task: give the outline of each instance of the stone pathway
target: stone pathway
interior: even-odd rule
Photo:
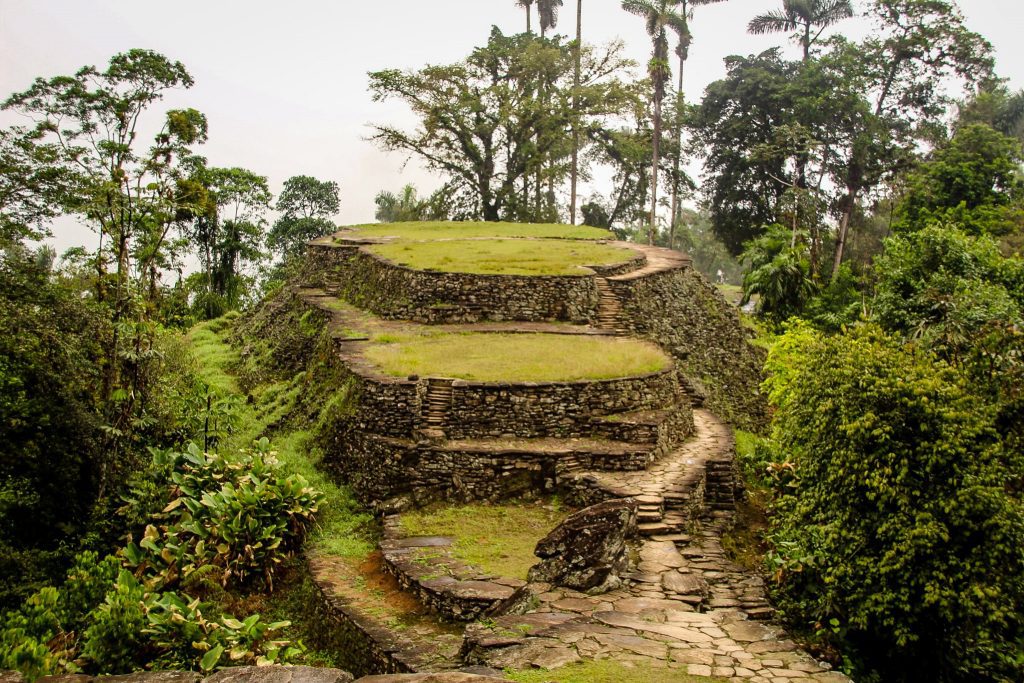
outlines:
[[[604,498],[635,497],[640,505],[639,530],[644,535],[669,534],[680,531],[695,515],[695,507],[703,505],[707,461],[718,458],[731,458],[734,443],[731,430],[708,410],[699,409],[693,411],[695,434],[677,449],[645,470],[637,471],[597,471],[568,473],[560,483],[575,489],[592,489]]]
[[[636,497],[647,514],[646,535],[637,545],[635,567],[618,590],[593,596],[544,584],[528,584],[506,603],[507,613],[490,623],[468,626],[463,654],[469,662],[500,668],[556,667],[579,660],[610,658],[647,667],[678,669],[692,675],[758,683],[797,683],[801,682],[848,683],[847,676],[830,671],[796,646],[781,629],[760,622],[771,617],[762,579],[728,560],[720,537],[732,526],[734,512],[713,509],[695,518],[690,507],[702,501],[706,465],[731,457],[734,446],[731,430],[707,410],[695,411],[696,435],[682,447],[644,472],[589,472],[572,476],[610,497]]]
[[[640,252],[646,257],[646,265],[636,270],[621,275],[609,276],[607,280],[618,281],[626,281],[646,277],[658,272],[679,269],[693,262],[689,256],[681,252],[666,248],[625,242],[609,242],[614,246],[624,246]]]

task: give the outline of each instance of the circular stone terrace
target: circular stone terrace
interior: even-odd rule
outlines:
[[[367,247],[368,251],[396,264],[416,270],[491,275],[526,275],[530,276],[587,275],[595,273],[593,267],[612,267],[626,264],[638,258],[637,252],[627,247],[607,244],[612,235],[608,231],[594,227],[553,224],[415,222],[355,226],[338,233],[336,238],[372,242]]]

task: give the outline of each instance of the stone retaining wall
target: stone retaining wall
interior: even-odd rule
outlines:
[[[596,319],[598,296],[593,274],[550,276],[495,275],[422,271],[401,266],[376,255],[357,245],[310,244],[307,249],[307,279],[309,285],[321,287],[355,305],[388,319],[401,319],[430,324],[493,321],[542,321],[553,320],[583,323]],[[612,272],[623,272],[636,267],[636,261],[612,267]]]
[[[401,527],[399,515],[391,515],[384,518],[384,540],[380,543],[384,570],[395,577],[401,587],[417,597],[418,601],[443,618],[452,621],[473,621],[487,614],[497,605],[510,598],[517,589],[525,585],[524,581],[487,575],[479,569],[458,560],[449,552],[454,539],[443,537],[405,537]]]
[[[404,641],[400,633],[386,627],[348,603],[345,598],[333,590],[330,578],[330,558],[323,558],[309,552],[307,561],[315,591],[313,604],[306,606],[324,628],[318,629],[318,638],[314,644],[335,653],[339,665],[359,676],[378,674],[412,673],[423,669],[422,657],[413,644]]]
[[[401,496],[408,496],[411,502],[420,505],[441,499],[464,501],[494,501],[538,491],[555,491],[558,472],[567,469],[641,470],[647,467],[663,453],[657,444],[640,445],[618,444],[606,450],[567,446],[563,449],[530,449],[526,446],[501,448],[486,444],[473,448],[455,443],[449,444],[397,439],[370,434],[354,429],[346,429],[327,443],[325,463],[351,485],[360,499],[376,504]]]
[[[706,406],[730,422],[749,429],[762,429],[767,423],[766,401],[760,391],[764,352],[751,344],[752,333],[743,326],[735,308],[727,302],[718,290],[689,266],[654,272],[638,278],[608,279],[608,283],[619,299],[623,310],[622,326],[633,334],[655,342],[679,361],[680,370],[706,397]]]
[[[492,438],[506,436],[527,438],[542,437],[566,438],[588,436],[593,432],[591,417],[633,411],[654,410],[672,405],[685,405],[675,370],[670,368],[650,375],[605,380],[540,383],[482,383],[457,380],[453,383],[453,402],[445,429],[447,436],[454,439]]]

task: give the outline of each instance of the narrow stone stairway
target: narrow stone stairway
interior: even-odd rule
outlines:
[[[718,509],[717,499],[705,495],[708,478],[714,473],[712,492],[716,495],[724,495],[728,489],[723,480],[727,474],[717,464],[721,459],[728,468],[728,459],[734,446],[729,427],[707,410],[699,409],[694,411],[695,434],[674,451],[645,470],[637,471],[573,471],[562,476],[562,483],[572,488],[597,490],[604,498],[634,497],[639,502],[638,529],[643,536],[653,536],[677,533],[694,518],[696,509],[706,503],[713,508]]]
[[[606,278],[598,277],[595,280],[599,295],[597,328],[601,329],[612,330],[620,334],[625,333],[621,303]]]
[[[428,380],[427,392],[424,398],[424,421],[426,429],[443,434],[447,421],[448,415],[452,405],[453,395],[452,380],[432,378]]]

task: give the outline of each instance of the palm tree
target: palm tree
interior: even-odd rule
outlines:
[[[825,29],[843,19],[852,17],[854,13],[850,0],[783,0],[783,7],[781,11],[777,10],[756,16],[748,23],[748,32],[757,35],[771,33],[796,31],[794,36],[803,48],[803,61],[807,62],[810,57],[810,49]]]
[[[563,0],[536,0],[538,8],[539,21],[541,30],[541,37],[545,36],[547,30],[556,27],[558,16],[558,9],[563,5]]]
[[[670,28],[677,34],[678,42],[675,53],[679,60],[678,88],[677,93],[678,105],[681,109],[685,105],[684,86],[684,69],[692,39],[692,35],[689,28],[689,23],[693,15],[693,7],[703,5],[718,3],[725,0],[682,0],[679,14],[683,21],[674,21],[669,24]],[[679,197],[680,189],[680,171],[683,142],[683,129],[682,122],[677,119],[677,140],[678,150],[674,163],[674,177],[669,244],[669,248],[674,248],[674,237],[680,209]]]
[[[417,221],[424,220],[428,207],[429,202],[419,199],[417,190],[413,184],[407,184],[398,195],[384,190],[378,193],[374,200],[377,207],[375,215],[376,220],[383,223],[392,222]]]
[[[645,19],[647,31],[652,40],[652,58],[649,63],[648,70],[652,82],[653,92],[653,140],[650,224],[648,230],[648,242],[653,245],[656,220],[658,171],[659,165],[659,148],[661,132],[661,114],[666,85],[671,75],[668,60],[668,43],[666,27],[679,23],[685,24],[685,18],[674,9],[680,0],[622,0],[622,9]]]
[[[516,5],[525,9],[526,13],[526,32],[531,33],[531,10],[535,0],[516,0]]]
[[[571,169],[571,183],[570,192],[571,196],[570,211],[570,223],[575,225],[576,221],[577,188],[578,180],[578,163],[580,139],[579,132],[579,121],[577,120],[579,104],[578,97],[581,75],[582,33],[582,0],[577,0],[576,32],[574,74],[574,87],[572,107],[574,115],[573,126],[573,147]]]

